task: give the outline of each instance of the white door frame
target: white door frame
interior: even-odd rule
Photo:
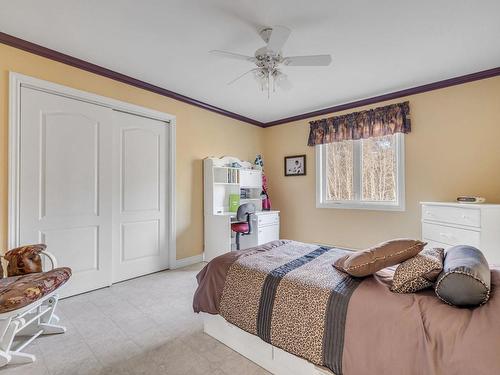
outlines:
[[[112,109],[162,121],[169,123],[168,130],[168,139],[169,151],[166,155],[168,168],[167,183],[168,196],[166,201],[167,205],[168,223],[166,230],[168,237],[168,265],[170,269],[176,268],[175,185],[175,146],[176,116],[132,104],[64,86],[11,71],[9,75],[9,170],[8,174],[9,182],[8,199],[8,247],[12,248],[20,246],[19,240],[20,224],[19,206],[20,202],[19,192],[20,144],[20,133],[21,87],[25,87],[78,100],[87,102]]]

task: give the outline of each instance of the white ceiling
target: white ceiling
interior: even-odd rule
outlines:
[[[0,31],[10,34],[196,99],[263,122],[267,122],[343,103],[500,66],[500,0],[376,0],[347,1],[343,0],[202,0],[0,0]],[[284,67],[294,87],[291,91],[275,93],[270,100],[258,88],[251,75],[230,86],[225,83],[253,67],[249,62],[222,59],[208,54],[210,49],[220,49],[251,55],[264,44],[256,32],[260,25],[286,25],[293,31],[283,50],[284,55],[319,54],[332,53],[334,63],[329,67]]]

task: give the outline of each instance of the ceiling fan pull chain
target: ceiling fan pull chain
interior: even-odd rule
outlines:
[[[267,81],[268,85],[267,83],[268,93],[268,100],[270,99],[270,95],[271,83],[271,75],[269,71],[268,72],[267,77]]]

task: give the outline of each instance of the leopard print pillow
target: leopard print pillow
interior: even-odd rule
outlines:
[[[440,248],[434,248],[432,249],[426,249],[419,254],[405,261],[398,266],[395,272],[390,290],[396,293],[414,293],[420,290],[428,288],[432,286],[443,268],[444,249]]]

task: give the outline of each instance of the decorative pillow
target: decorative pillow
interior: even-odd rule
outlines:
[[[374,247],[365,250],[353,252],[336,260],[333,265],[336,268],[353,276],[362,277],[370,275],[384,268],[392,266],[402,262],[418,254],[424,247],[427,244],[419,240],[407,239],[395,239],[380,244]]]
[[[37,273],[42,272],[42,261],[39,253],[47,248],[45,244],[36,244],[34,245],[28,245],[13,249],[7,252],[4,257],[8,261],[7,270],[7,274],[9,277],[14,276],[23,275],[31,273]]]
[[[390,291],[397,293],[414,293],[420,290],[428,288],[432,286],[439,275],[443,268],[444,249],[440,248],[435,248],[431,249],[426,249],[419,254],[405,261],[398,266],[394,274]]]
[[[491,279],[491,275],[488,263],[481,251],[474,247],[464,245],[460,245],[449,248],[446,253],[444,261],[443,271],[439,276],[435,285],[435,291],[437,296],[443,301],[451,305],[472,307],[486,303],[490,297]]]

